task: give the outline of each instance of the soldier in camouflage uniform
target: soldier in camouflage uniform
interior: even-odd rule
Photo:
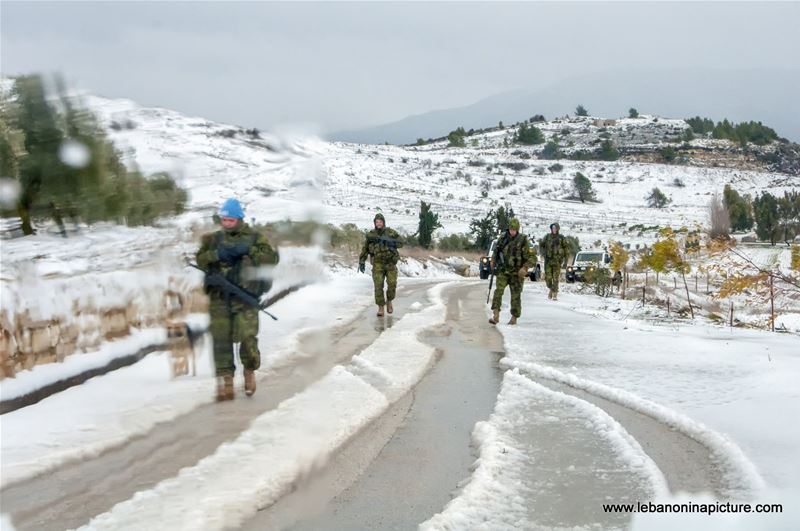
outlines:
[[[564,236],[559,233],[560,227],[558,223],[552,223],[550,226],[550,233],[543,238],[541,245],[541,249],[545,262],[545,278],[547,287],[549,288],[548,299],[557,300],[561,269],[566,267],[568,259],[571,254],[571,249],[567,240]]]
[[[492,302],[493,317],[488,321],[492,324],[498,324],[502,300],[507,285],[510,289],[511,293],[511,312],[512,316],[508,324],[515,325],[521,314],[521,294],[526,276],[529,268],[535,265],[536,258],[531,250],[527,236],[519,232],[520,224],[519,219],[513,218],[509,223],[509,227],[505,234],[496,242],[492,259],[492,267],[496,280],[496,285]]]
[[[392,301],[395,297],[397,281],[397,269],[396,265],[399,259],[398,247],[402,247],[399,233],[392,229],[385,226],[385,219],[382,213],[377,213],[374,218],[374,228],[366,234],[365,241],[359,259],[359,271],[364,273],[367,256],[372,264],[372,274],[374,285],[375,302],[378,307],[377,316],[384,316],[384,305],[388,313],[393,313]],[[386,283],[386,292],[384,297],[384,278]]]
[[[264,236],[256,232],[244,222],[244,213],[237,199],[229,199],[223,205],[219,212],[222,229],[203,236],[201,246],[196,255],[197,265],[208,271],[221,273],[230,281],[259,296],[269,290],[269,282],[255,279],[248,280],[248,269],[277,263],[279,258]],[[209,297],[210,329],[213,339],[214,357],[217,379],[217,400],[229,400],[234,398],[233,376],[235,371],[233,343],[240,343],[239,354],[244,369],[245,393],[250,397],[255,391],[256,385],[254,371],[260,367],[260,356],[257,339],[260,311],[214,287],[207,286],[206,291]]]

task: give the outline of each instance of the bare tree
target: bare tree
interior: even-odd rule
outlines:
[[[715,193],[709,203],[708,209],[710,226],[709,235],[711,239],[717,239],[722,238],[727,239],[730,235],[730,216],[719,194]]]

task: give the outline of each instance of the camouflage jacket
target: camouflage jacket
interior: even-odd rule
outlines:
[[[495,245],[492,258],[498,270],[504,270],[510,272],[516,272],[524,267],[527,269],[535,266],[536,262],[536,257],[531,248],[527,236],[518,232],[516,236],[512,237],[507,231],[503,236],[498,239]]]
[[[403,245],[398,232],[387,227],[382,229],[374,229],[367,232],[363,246],[359,258],[359,263],[365,263],[368,256],[371,257],[372,263],[387,264],[396,264],[399,259],[399,253],[397,249]]]
[[[548,233],[542,240],[540,248],[546,264],[551,263],[555,263],[560,265],[565,265],[571,253],[571,249],[566,237],[560,234],[556,234]]]
[[[265,236],[259,233],[243,222],[235,228],[230,230],[220,230],[203,236],[201,246],[196,255],[197,264],[202,268],[212,272],[220,272],[229,280],[259,295],[267,292],[272,282],[253,278],[248,273],[247,269],[263,266],[277,264],[279,260],[279,255],[270,245]],[[247,247],[246,254],[232,263],[221,261],[218,253],[223,247],[232,248],[238,245],[243,245]],[[208,290],[210,295],[223,296],[214,289]]]

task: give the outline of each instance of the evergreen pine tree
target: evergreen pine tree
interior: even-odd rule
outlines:
[[[596,197],[590,180],[580,172],[577,172],[573,180],[573,188],[575,195],[579,198],[582,203],[584,203],[588,200],[595,200]]]

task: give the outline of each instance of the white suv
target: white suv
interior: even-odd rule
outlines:
[[[566,272],[566,282],[585,281],[587,274],[599,270],[607,270],[612,260],[610,255],[605,250],[590,250],[578,252],[572,265],[568,266]],[[621,283],[622,276],[620,271],[615,271],[611,278],[614,285]]]

